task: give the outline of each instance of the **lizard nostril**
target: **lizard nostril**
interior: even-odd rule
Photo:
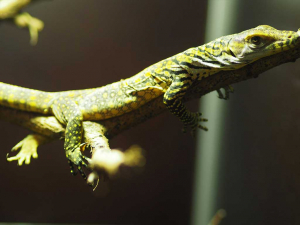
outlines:
[[[289,35],[288,38],[291,38],[293,36]]]

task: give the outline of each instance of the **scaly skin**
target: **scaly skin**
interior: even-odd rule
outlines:
[[[70,163],[72,173],[74,173],[74,164],[85,178],[82,167],[86,165],[83,159],[86,158],[81,154],[82,120],[101,120],[118,116],[136,109],[163,94],[163,101],[167,108],[182,121],[185,127],[191,127],[192,131],[198,127],[205,130],[207,129],[198,123],[206,120],[201,118],[199,113],[190,112],[181,101],[189,87],[197,82],[201,82],[205,78],[222,70],[235,70],[264,57],[289,49],[298,43],[300,39],[298,33],[291,31],[279,31],[267,25],[263,25],[240,33],[222,37],[199,47],[191,48],[183,52],[156,63],[130,78],[99,88],[75,91],[57,92],[52,93],[29,89],[2,83],[0,83],[0,105],[6,106],[17,109],[54,115],[62,123],[66,125],[65,150]],[[230,88],[225,87],[227,99]]]

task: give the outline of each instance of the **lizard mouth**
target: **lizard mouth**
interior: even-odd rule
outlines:
[[[230,55],[236,58],[236,56],[229,48],[229,51]]]
[[[229,50],[228,53],[228,55],[229,53],[232,57],[237,58],[236,56],[231,49],[232,42],[231,44],[232,40],[232,38],[230,38],[227,44],[227,49]]]

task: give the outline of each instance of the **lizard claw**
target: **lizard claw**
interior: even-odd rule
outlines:
[[[230,93],[234,93],[234,90],[232,86],[229,85],[222,88],[223,90],[224,88],[225,93],[225,97],[223,94],[221,90],[222,89],[217,89],[218,95],[219,98],[221,99],[228,100],[229,98]]]
[[[81,153],[80,148],[75,148],[77,149],[71,150],[66,152],[66,157],[68,158],[68,162],[70,166],[72,176],[73,175],[77,175],[75,168],[76,167],[79,172],[86,181],[87,177],[83,169],[84,168],[88,168],[88,164],[83,160],[90,161],[90,158],[89,158],[85,156]]]
[[[187,127],[190,127],[191,129],[191,134],[194,138],[195,134],[197,128],[201,129],[205,131],[208,131],[208,129],[207,127],[200,124],[200,122],[206,122],[209,120],[205,118],[200,117],[202,116],[202,113],[198,112],[199,113],[194,113],[193,115],[194,119],[191,121],[193,122],[185,123],[183,128],[182,131],[184,133],[186,133],[187,129]]]

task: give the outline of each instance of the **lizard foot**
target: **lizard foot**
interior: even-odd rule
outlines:
[[[7,161],[10,162],[16,160],[18,161],[18,165],[21,166],[25,162],[26,165],[30,164],[31,157],[34,158],[38,158],[37,149],[40,143],[40,135],[34,134],[30,134],[32,135],[29,135],[17,144],[10,150],[12,151],[16,151],[20,149],[19,153],[15,156],[11,157],[8,157],[9,153],[7,155]]]
[[[195,136],[195,133],[197,128],[201,129],[205,131],[208,131],[208,128],[198,123],[202,122],[206,122],[209,120],[205,118],[200,117],[202,116],[202,113],[198,112],[199,113],[194,113],[192,114],[193,118],[191,121],[191,122],[184,123],[184,126],[182,130],[185,134],[188,126],[189,127],[191,128],[191,135],[194,136]]]
[[[85,145],[86,144],[82,144],[81,146],[72,150],[66,151],[66,156],[68,160],[69,166],[70,164],[71,173],[72,175],[76,175],[77,173],[74,167],[77,167],[77,169],[81,175],[86,181],[87,177],[83,169],[84,167],[87,168],[88,168],[88,164],[83,160],[85,160],[88,162],[90,162],[90,158],[87,157],[83,155],[81,151],[83,145],[84,147]]]
[[[234,90],[232,86],[228,85],[228,86],[223,87],[225,88],[221,88],[224,89],[225,93],[225,97],[223,94],[221,90],[221,89],[217,89],[218,95],[219,98],[221,99],[228,100],[229,98],[230,93],[234,93]]]
[[[31,15],[25,12],[24,13],[18,14],[14,19],[16,25],[20,27],[28,27],[30,34],[30,41],[31,45],[36,45],[38,40],[38,33],[44,28],[44,24],[43,21],[31,16]]]

